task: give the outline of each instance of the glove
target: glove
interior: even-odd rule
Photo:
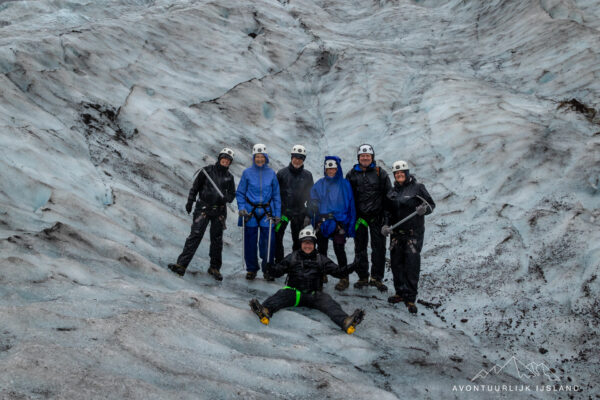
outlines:
[[[192,210],[193,202],[193,201],[188,200],[187,204],[186,204],[185,208],[188,214],[190,214]]]
[[[384,236],[387,236],[391,234],[393,230],[387,225],[384,225],[381,230],[381,234]]]
[[[243,209],[238,211],[238,215],[241,217],[245,217],[249,216],[249,214],[247,210]]]
[[[281,218],[279,217],[271,217],[271,218],[273,222],[273,224],[277,225],[281,220]]]
[[[306,216],[303,221],[303,227],[305,227],[311,224],[311,220],[310,217]]]
[[[419,216],[422,216],[426,214],[427,210],[427,205],[423,204],[422,204],[417,207],[416,206],[416,211]]]
[[[315,201],[310,201],[308,204],[307,210],[309,213],[310,214],[318,214],[319,210],[319,204]]]

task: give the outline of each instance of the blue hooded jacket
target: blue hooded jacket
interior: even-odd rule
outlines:
[[[266,161],[262,167],[258,167],[254,161],[253,156],[253,166],[244,170],[236,192],[236,197],[239,211],[245,209],[248,213],[252,212],[254,207],[250,202],[257,204],[270,204],[267,210],[274,217],[281,217],[281,205],[279,185],[275,171],[268,166],[269,162],[268,154],[264,154]],[[264,215],[266,211],[262,208],[256,208],[252,217],[246,222],[246,226],[251,227],[258,227],[257,217],[260,218],[260,227],[269,227],[269,219]],[[238,221],[238,226],[242,226],[241,217]]]
[[[335,160],[338,166],[335,177],[327,177],[324,167],[324,177],[318,180],[314,185],[311,191],[311,202],[313,206],[318,205],[318,214],[322,215],[333,214],[334,219],[327,219],[322,222],[320,229],[322,234],[326,237],[330,237],[335,231],[337,222],[344,228],[346,237],[355,237],[355,232],[356,212],[353,194],[350,183],[343,176],[341,165],[341,159],[336,156],[326,156],[324,161],[331,160]]]

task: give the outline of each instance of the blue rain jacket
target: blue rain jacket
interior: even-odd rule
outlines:
[[[318,215],[316,217],[320,220],[320,216],[326,216],[331,213],[335,219],[327,219],[322,222],[320,229],[322,234],[326,237],[330,237],[335,231],[338,223],[344,228],[346,237],[355,237],[355,232],[356,212],[352,188],[348,180],[344,179],[341,164],[341,159],[336,156],[326,156],[325,161],[331,159],[336,161],[338,165],[337,171],[335,177],[327,177],[324,167],[324,177],[318,180],[314,185],[311,191],[311,204],[313,208],[318,207]],[[313,225],[318,221],[313,220]]]
[[[253,166],[244,170],[236,192],[236,197],[239,210],[245,209],[250,214],[254,207],[251,203],[258,204],[268,204],[267,209],[257,208],[254,211],[254,215],[246,222],[246,226],[251,227],[255,227],[259,226],[258,219],[261,227],[269,227],[269,221],[264,212],[268,212],[274,217],[281,217],[281,205],[279,185],[275,171],[268,166],[269,162],[268,154],[264,154],[266,158],[266,162],[262,167],[258,167],[253,160]],[[242,226],[241,216],[238,220],[238,226]]]

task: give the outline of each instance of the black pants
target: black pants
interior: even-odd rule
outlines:
[[[304,221],[304,216],[295,216],[293,217],[289,217],[289,223],[287,222],[281,221],[281,225],[279,229],[276,233],[276,244],[275,259],[275,263],[279,263],[284,257],[284,251],[283,240],[287,226],[291,224],[291,231],[293,243],[292,251],[300,250],[301,245],[298,237],[300,231],[303,227]]]
[[[345,246],[346,238],[342,235],[335,233],[333,239],[333,244],[334,252],[336,256],[337,260],[337,264],[341,267],[345,267],[347,264],[347,257],[345,251]],[[329,239],[323,236],[319,230],[316,235],[317,237],[317,246],[318,252],[322,255],[327,256],[328,247]]]
[[[191,261],[197,249],[201,242],[209,222],[210,224],[210,241],[211,241],[209,253],[210,259],[210,267],[220,270],[222,263],[223,233],[223,229],[225,221],[225,215],[221,214],[217,215],[207,215],[201,214],[198,216],[194,215],[194,221],[191,227],[191,231],[185,242],[184,248],[181,254],[178,258],[177,263],[182,266],[187,267]]]
[[[391,266],[396,294],[400,295],[407,301],[413,302],[416,301],[418,284],[420,273],[420,265],[421,263],[420,254],[423,244],[423,234],[415,235],[400,235],[392,237],[391,246]]]
[[[381,218],[366,219],[368,223],[368,227],[361,224],[357,230],[354,240],[355,246],[355,253],[356,271],[360,279],[367,279],[369,276],[369,270],[368,253],[367,249],[370,233],[371,241],[371,276],[379,281],[383,280],[385,269],[386,241],[386,237],[381,234],[381,230],[383,223]]]
[[[337,302],[329,295],[319,291],[307,294],[301,293],[297,306],[310,308],[319,310],[329,316],[334,323],[343,328],[343,321],[348,316]],[[281,289],[266,300],[263,304],[269,311],[271,315],[284,308],[295,306],[298,299],[296,290],[292,289]]]

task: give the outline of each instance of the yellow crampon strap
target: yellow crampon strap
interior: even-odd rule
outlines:
[[[361,226],[359,225],[363,225],[368,228],[368,223],[362,218],[358,218],[355,225],[355,232]]]
[[[295,290],[296,294],[296,301],[294,305],[294,307],[297,307],[300,301],[301,296],[301,292],[298,290],[294,288],[287,286],[286,285],[283,289]]]

